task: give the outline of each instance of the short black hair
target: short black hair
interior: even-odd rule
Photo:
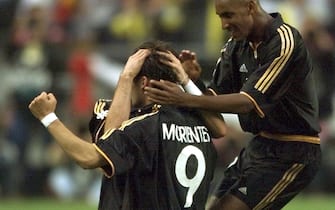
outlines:
[[[173,69],[171,69],[171,67],[164,64],[160,61],[161,57],[157,52],[158,51],[166,52],[170,51],[172,53],[178,58],[178,54],[175,51],[170,45],[169,43],[163,41],[157,40],[155,41],[149,41],[142,43],[139,47],[135,49],[134,53],[136,52],[140,49],[147,49],[151,50],[151,54],[146,58],[139,73],[135,78],[135,81],[139,79],[142,76],[146,76],[150,79],[159,80],[161,79],[173,82],[177,82],[177,76]]]

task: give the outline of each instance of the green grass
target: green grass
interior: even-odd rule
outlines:
[[[85,201],[70,201],[56,200],[48,198],[21,199],[0,199],[0,210],[97,210],[97,205],[89,204]],[[335,210],[335,195],[300,195],[288,204],[283,210]]]
[[[85,201],[71,201],[57,200],[46,198],[34,198],[32,199],[0,199],[0,210],[97,210],[97,206],[92,204],[89,204]]]
[[[290,202],[283,210],[334,210],[335,208],[335,195],[316,195],[310,194],[312,195],[300,195]]]

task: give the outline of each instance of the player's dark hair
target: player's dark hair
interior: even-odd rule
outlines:
[[[159,80],[161,79],[173,82],[177,82],[177,76],[173,70],[168,66],[164,64],[160,61],[161,57],[157,52],[158,51],[168,52],[169,51],[173,53],[178,58],[178,54],[171,47],[167,42],[159,41],[160,40],[156,41],[151,41],[145,42],[138,47],[135,51],[135,52],[139,50],[140,49],[147,49],[151,50],[151,54],[148,56],[144,62],[142,67],[139,73],[135,78],[136,82],[141,76],[145,76],[149,78],[150,79]]]

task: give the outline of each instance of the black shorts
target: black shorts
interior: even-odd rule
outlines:
[[[251,140],[246,148],[242,150],[239,156],[229,165],[224,174],[224,178],[217,190],[216,196],[221,197],[228,193],[235,195],[244,202],[252,209],[256,210],[261,209],[269,209],[273,210],[280,209],[284,206],[313,180],[318,170],[321,163],[321,156],[320,145],[300,142],[287,142],[268,139],[257,135],[255,138]]]

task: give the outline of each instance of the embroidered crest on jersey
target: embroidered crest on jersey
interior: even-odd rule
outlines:
[[[105,107],[107,103],[103,100],[100,100],[95,104],[94,109],[94,114],[96,115],[96,119],[101,120],[105,119],[108,113],[108,109],[109,107]],[[104,108],[108,108],[106,109]]]

